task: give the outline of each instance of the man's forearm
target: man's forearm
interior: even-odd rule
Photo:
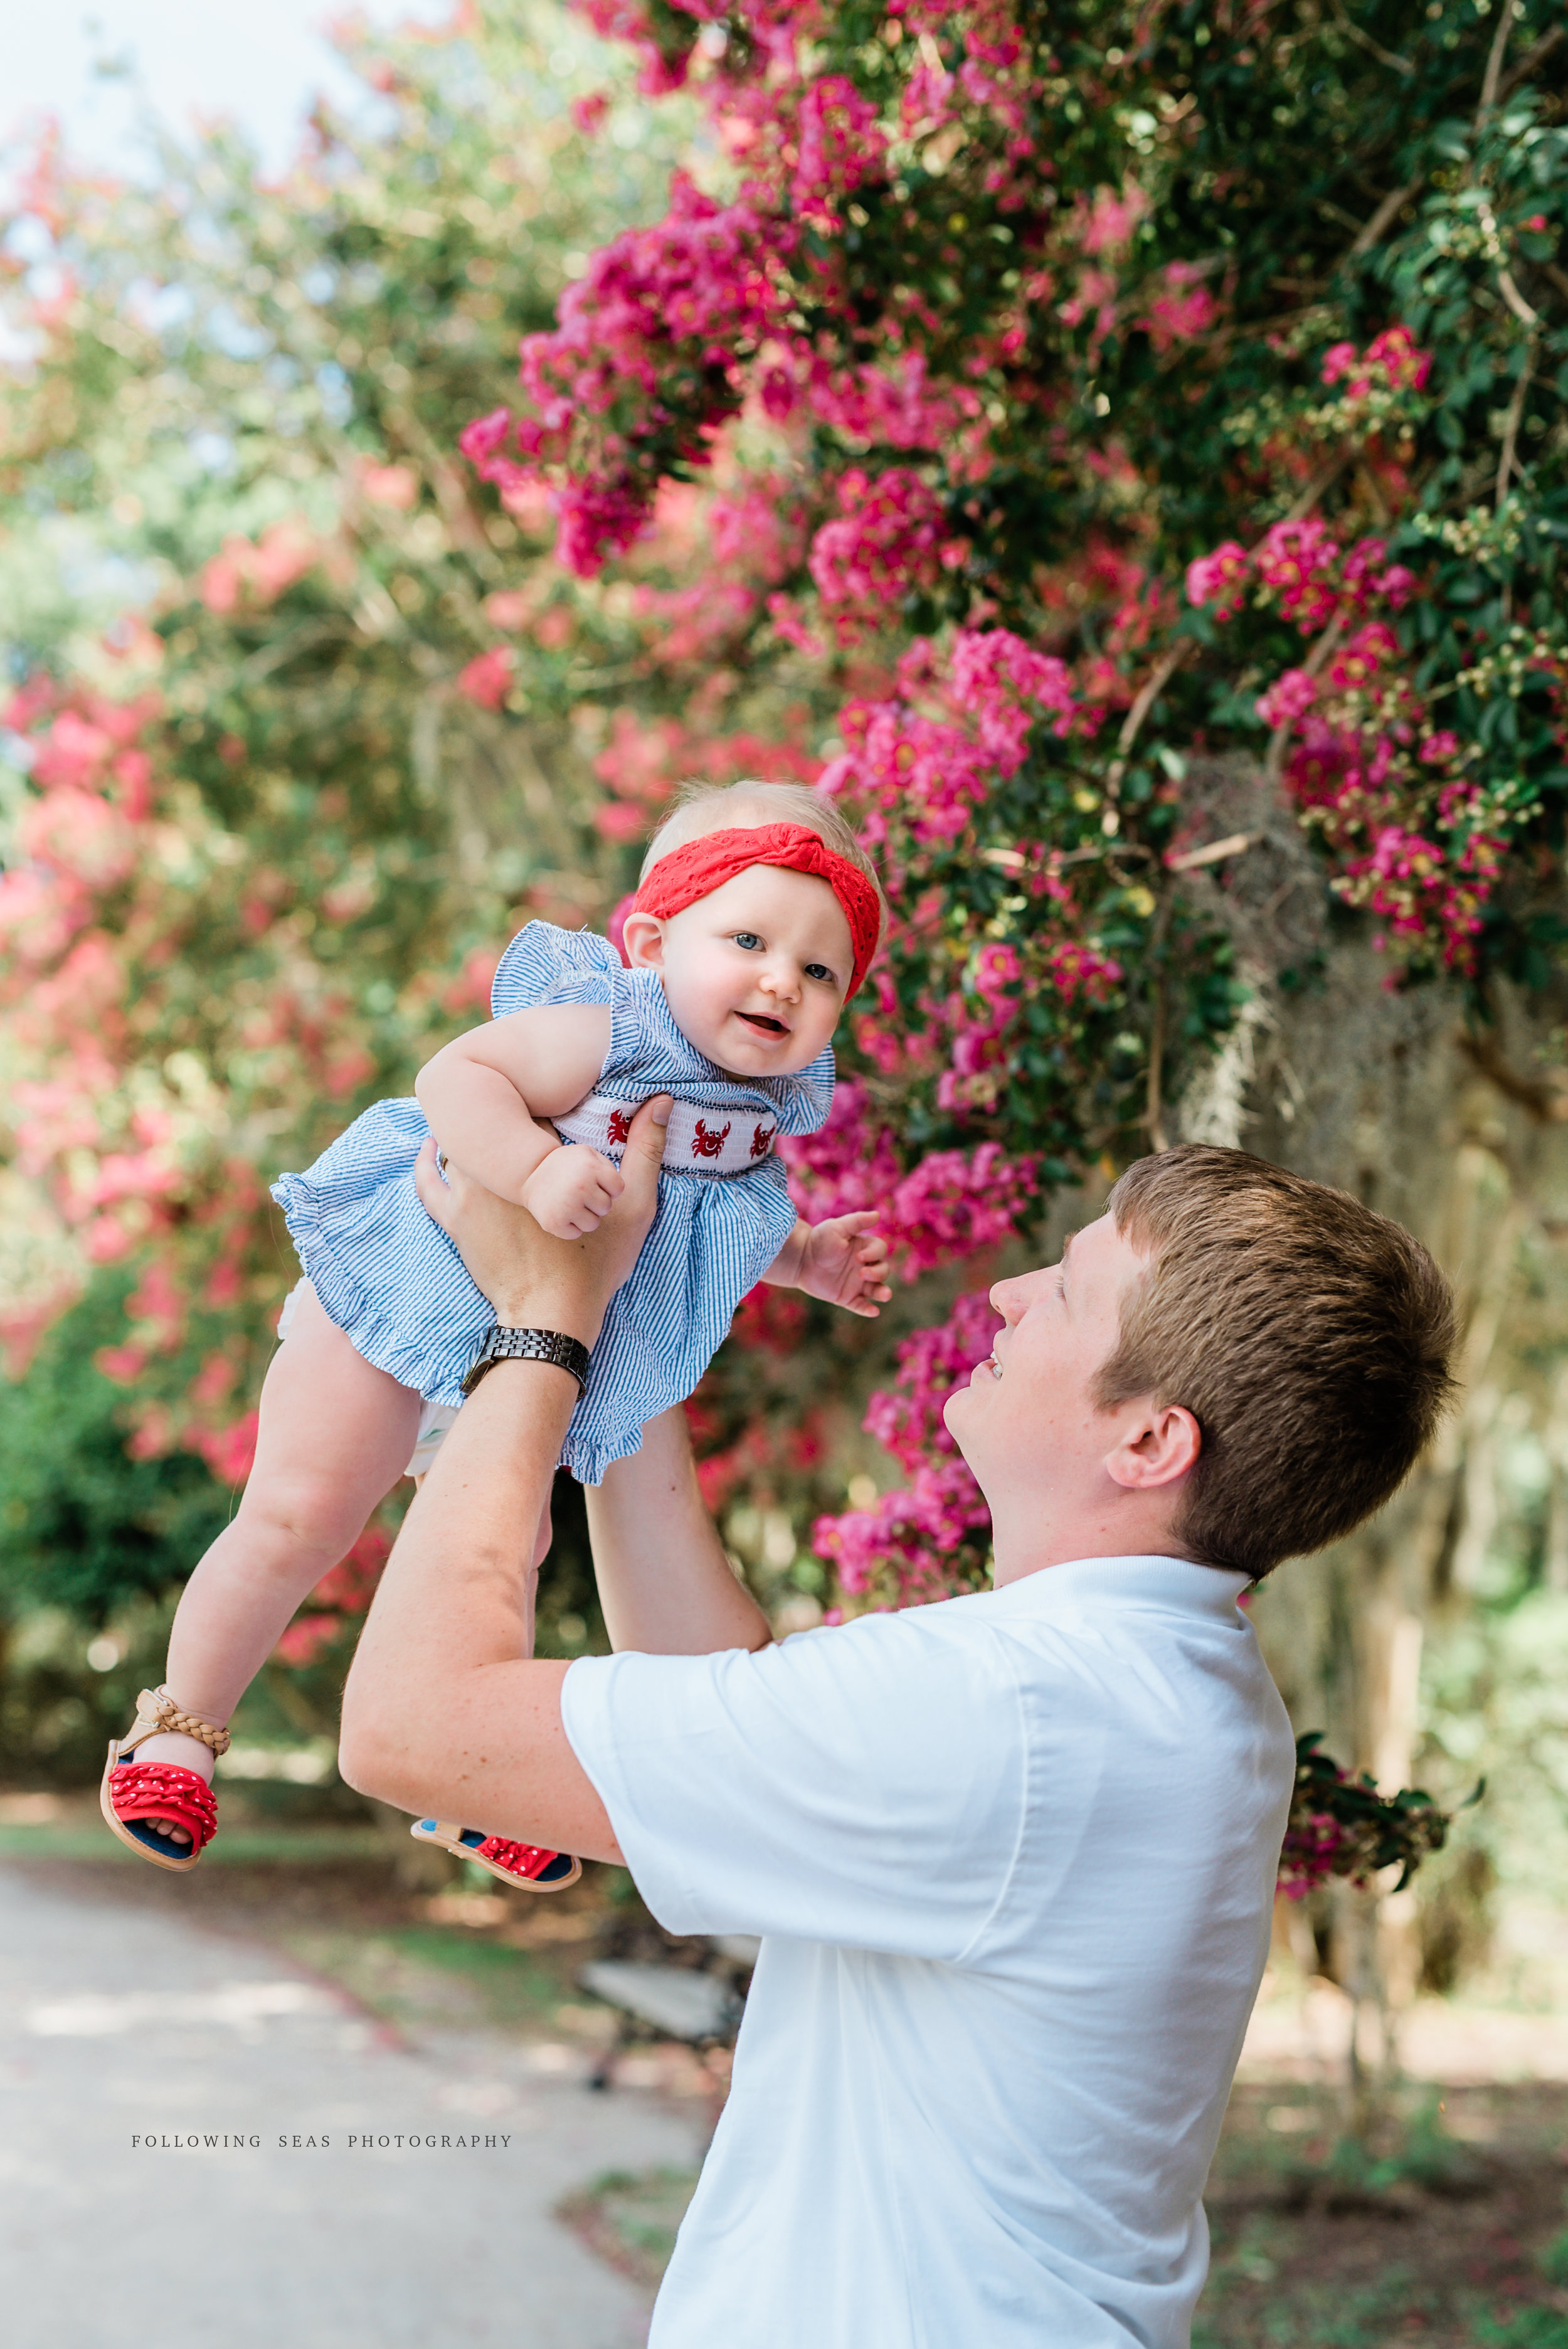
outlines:
[[[560,1688],[566,1666],[525,1658],[526,1591],[535,1537],[577,1389],[569,1374],[552,1365],[515,1360],[490,1371],[460,1414],[407,1517],[383,1575],[346,1688],[340,1765],[349,1783],[390,1803],[590,1857],[615,1858],[616,1847],[602,1806],[569,1747],[561,1722]]]
[[[733,1573],[698,1486],[683,1410],[677,1405],[645,1428],[641,1452],[611,1465],[601,1486],[586,1492],[589,1525],[601,1602],[613,1647],[648,1653],[696,1654],[739,1647],[757,1650],[772,1637],[765,1615]]]

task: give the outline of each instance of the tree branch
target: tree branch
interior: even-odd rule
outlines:
[[[1517,1071],[1507,1062],[1494,1036],[1461,1032],[1457,1040],[1461,1050],[1476,1068],[1505,1098],[1523,1108],[1538,1123],[1568,1123],[1568,1085],[1561,1076],[1550,1081]]]
[[[1332,0],[1333,14],[1340,28],[1354,41],[1379,62],[1411,78],[1417,69],[1407,58],[1386,50],[1369,35],[1351,20],[1340,0]]]
[[[1563,26],[1558,26],[1543,36],[1525,56],[1501,78],[1497,92],[1497,102],[1501,103],[1521,82],[1528,78],[1551,52],[1566,36]]]
[[[1312,511],[1325,493],[1355,460],[1358,451],[1346,449],[1326,463],[1310,481],[1288,510],[1284,519],[1293,521],[1303,518]]]
[[[1385,197],[1370,219],[1360,231],[1349,250],[1347,259],[1358,259],[1376,247],[1406,202],[1419,191],[1424,175],[1419,175]]]
[[[1499,287],[1509,308],[1521,323],[1532,329],[1538,329],[1542,323],[1541,317],[1522,294],[1506,266],[1500,266],[1498,272]]]
[[[1503,0],[1485,72],[1475,126],[1478,130],[1497,102],[1502,62],[1517,8],[1517,0]]]
[[[1105,790],[1108,801],[1114,802],[1125,775],[1130,750],[1156,699],[1178,667],[1189,657],[1195,646],[1192,637],[1183,637],[1160,659],[1131,705],[1118,738],[1117,754],[1107,772]]]
[[[1145,1112],[1143,1120],[1152,1150],[1161,1154],[1170,1146],[1163,1121],[1162,1074],[1167,1016],[1164,978],[1157,974],[1152,989],[1152,1009]],[[1148,939],[1150,960],[1154,961],[1163,947],[1171,915],[1173,893],[1169,885],[1161,897]]]
[[[1532,333],[1528,342],[1517,383],[1507,411],[1496,480],[1494,511],[1501,512],[1507,497],[1511,474],[1514,469],[1516,447],[1529,387],[1532,378],[1538,347],[1538,336]]]

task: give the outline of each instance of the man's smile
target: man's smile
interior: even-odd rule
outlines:
[[[760,1034],[772,1038],[788,1036],[790,1031],[786,1024],[771,1016],[738,1011],[734,1015],[747,1023]]]

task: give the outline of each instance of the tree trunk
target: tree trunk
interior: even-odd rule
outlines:
[[[1459,1403],[1406,1485],[1375,1519],[1318,1558],[1287,1564],[1260,1594],[1253,1617],[1298,1729],[1321,1726],[1336,1758],[1371,1772],[1386,1793],[1408,1783],[1419,1729],[1419,1671],[1426,1626],[1465,1602],[1482,1565],[1495,1515],[1492,1435],[1501,1397],[1511,1381],[1509,1314],[1525,1233],[1541,1226],[1539,1197],[1568,1186],[1568,1134],[1543,1106],[1531,1063],[1548,1030],[1506,1002],[1482,1070],[1466,1046],[1463,996],[1452,982],[1393,992],[1364,928],[1332,911],[1314,854],[1292,815],[1271,798],[1259,771],[1230,761],[1195,769],[1188,786],[1206,831],[1250,833],[1256,845],[1227,868],[1193,877],[1192,906],[1230,929],[1253,1003],[1223,1051],[1190,1083],[1177,1116],[1181,1138],[1236,1143],[1352,1194],[1399,1220],[1430,1248],[1454,1282],[1461,1333]],[[1357,2002],[1359,2047],[1379,2037],[1377,2065],[1392,2064],[1398,2017],[1414,1995],[1420,1973],[1415,1896],[1408,1892],[1377,1903],[1349,1895],[1335,1903],[1335,1968]],[[1554,1390],[1551,1572],[1568,1587],[1568,1372]],[[1525,1073],[1504,1092],[1497,1069]],[[1362,2029],[1375,2012],[1387,2025],[1379,2035]]]

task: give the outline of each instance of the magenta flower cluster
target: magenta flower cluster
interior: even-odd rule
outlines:
[[[1233,625],[1248,604],[1289,620],[1303,639],[1319,639],[1305,659],[1281,671],[1255,699],[1256,716],[1280,735],[1284,785],[1331,855],[1336,893],[1387,922],[1381,939],[1398,960],[1425,959],[1460,972],[1470,968],[1488,902],[1497,885],[1511,833],[1522,812],[1482,789],[1455,733],[1434,723],[1433,710],[1413,682],[1393,620],[1417,593],[1418,582],[1407,566],[1388,562],[1386,541],[1371,535],[1345,547],[1323,522],[1310,517],[1276,523],[1253,551],[1229,541],[1189,566],[1188,599]],[[1358,361],[1347,345],[1325,362],[1331,382],[1359,367],[1348,383],[1418,389],[1425,381],[1426,358],[1402,327],[1378,337]]]

